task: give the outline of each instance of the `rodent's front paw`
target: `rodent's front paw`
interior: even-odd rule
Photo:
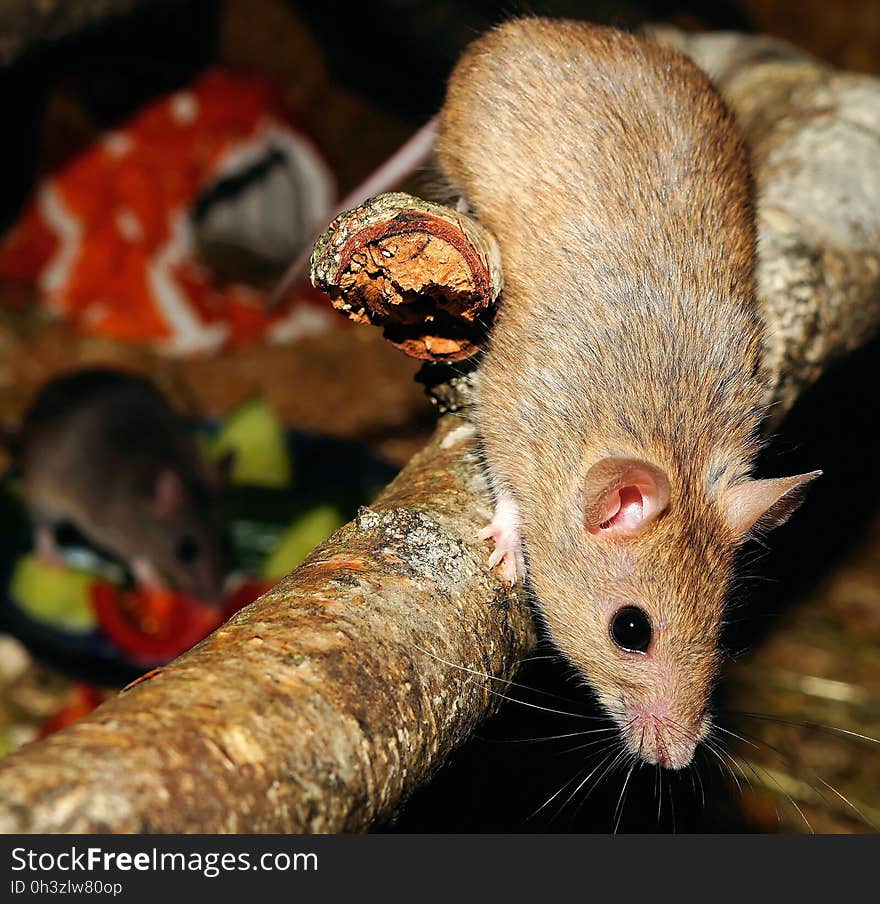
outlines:
[[[525,577],[525,561],[522,548],[522,540],[518,527],[518,514],[515,504],[507,498],[501,497],[496,506],[492,522],[480,531],[478,536],[481,540],[492,539],[496,547],[489,558],[489,567],[494,568],[498,563],[503,563],[503,572],[505,580],[512,585]]]

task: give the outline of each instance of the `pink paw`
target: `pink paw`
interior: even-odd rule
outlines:
[[[525,562],[522,547],[522,540],[518,527],[518,513],[515,505],[509,498],[501,497],[496,506],[492,522],[480,531],[478,535],[480,540],[492,539],[496,545],[488,560],[490,569],[502,562],[504,579],[512,586],[525,577]]]

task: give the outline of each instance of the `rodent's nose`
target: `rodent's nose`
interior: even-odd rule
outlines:
[[[676,729],[677,734],[667,725],[661,722],[656,721],[646,728],[643,742],[640,728],[639,735],[639,741],[641,749],[641,759],[651,764],[657,764],[666,769],[678,770],[687,767],[692,761],[696,746],[696,741],[689,737],[684,736],[680,729]]]
[[[628,708],[623,727],[625,741],[630,752],[646,763],[659,765],[664,768],[675,770],[687,767],[692,761],[696,747],[704,733],[701,727],[693,728],[679,723],[670,713],[669,705],[665,703],[655,703]]]

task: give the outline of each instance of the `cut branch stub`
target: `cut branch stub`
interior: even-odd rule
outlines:
[[[382,194],[337,217],[316,244],[311,261],[311,282],[330,296],[333,306],[354,321],[383,327],[386,339],[409,355],[427,361],[459,361],[477,354],[485,338],[495,302],[502,288],[500,254],[494,238],[476,221],[451,209],[401,193]]]

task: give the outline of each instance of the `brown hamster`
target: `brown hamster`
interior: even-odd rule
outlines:
[[[219,494],[223,470],[204,461],[184,423],[153,384],[137,376],[108,369],[91,369],[57,377],[41,389],[25,416],[17,439],[16,463],[21,473],[25,500],[34,524],[38,551],[46,557],[54,557],[54,529],[63,522],[70,522],[89,538],[126,562],[137,580],[146,586],[171,586],[206,602],[220,602],[229,564]]]
[[[530,582],[555,643],[589,681],[634,756],[673,769],[686,766],[711,727],[710,696],[720,661],[719,640],[735,550],[751,532],[781,523],[796,506],[804,486],[820,472],[765,481],[750,478],[762,410],[762,325],[755,306],[756,230],[748,159],[731,115],[705,75],[687,58],[637,37],[584,23],[535,18],[509,22],[480,38],[464,53],[451,78],[437,133],[437,155],[446,177],[500,242],[506,287],[482,368],[477,417],[496,503],[495,518],[483,535],[496,540],[491,562],[503,561],[505,575],[514,582],[527,564]]]

